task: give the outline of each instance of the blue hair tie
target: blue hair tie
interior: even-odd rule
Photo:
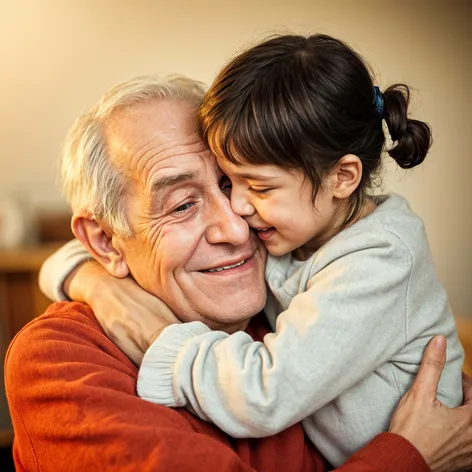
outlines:
[[[373,102],[375,106],[376,110],[381,117],[384,118],[384,99],[379,87],[378,86],[374,86],[374,97]]]

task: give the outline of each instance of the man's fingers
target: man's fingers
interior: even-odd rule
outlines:
[[[464,403],[472,402],[472,380],[469,376],[464,373],[462,373],[463,395],[464,393]]]
[[[446,360],[446,340],[444,336],[435,336],[429,343],[425,350],[421,364],[416,378],[413,384],[413,388],[416,393],[436,399],[439,380]]]

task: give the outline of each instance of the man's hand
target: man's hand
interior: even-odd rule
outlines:
[[[180,321],[162,301],[140,288],[132,278],[119,279],[112,276],[96,261],[91,261],[83,264],[70,274],[64,285],[65,290],[69,297],[75,300],[84,302],[90,305],[98,321],[106,334],[135,364],[139,366],[147,349],[166,327]]]
[[[412,386],[400,402],[392,418],[390,432],[403,436],[413,444],[423,456],[432,471],[439,472],[466,471],[472,470],[472,380],[463,373],[464,404],[460,407],[451,409],[443,405],[437,398],[437,389],[439,381],[446,359],[446,339],[442,336],[436,336],[427,346],[419,372]]]

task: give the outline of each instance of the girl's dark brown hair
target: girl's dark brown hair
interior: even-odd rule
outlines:
[[[366,193],[380,168],[382,147],[384,143],[381,121],[385,118],[393,140],[398,140],[398,146],[388,153],[403,168],[411,168],[423,162],[431,143],[430,127],[425,123],[408,118],[409,88],[402,84],[391,85],[383,93],[383,112],[379,113],[374,103],[374,90],[372,80],[364,60],[348,46],[339,40],[325,35],[314,35],[307,37],[296,35],[284,35],[267,40],[242,53],[224,67],[205,96],[198,114],[198,124],[204,141],[217,155],[237,164],[268,164],[302,171],[314,188],[314,199],[325,177],[340,158],[347,154],[356,154],[362,162],[363,172],[360,184],[351,197],[346,225],[355,218],[361,209]]]

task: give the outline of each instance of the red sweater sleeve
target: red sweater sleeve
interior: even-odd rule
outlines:
[[[44,316],[33,321],[19,333],[10,346],[5,365],[6,388],[15,432],[14,454],[17,471],[91,471],[108,470],[131,471],[249,471],[253,469],[242,461],[231,447],[228,438],[211,425],[198,423],[190,413],[150,404],[135,395],[137,368],[103,334],[94,321],[89,308],[80,304],[64,303],[52,306]]]
[[[350,457],[348,461],[336,470],[336,472],[430,472],[430,469],[417,449],[408,441],[402,437],[391,433],[382,433],[373,439],[370,443]]]

